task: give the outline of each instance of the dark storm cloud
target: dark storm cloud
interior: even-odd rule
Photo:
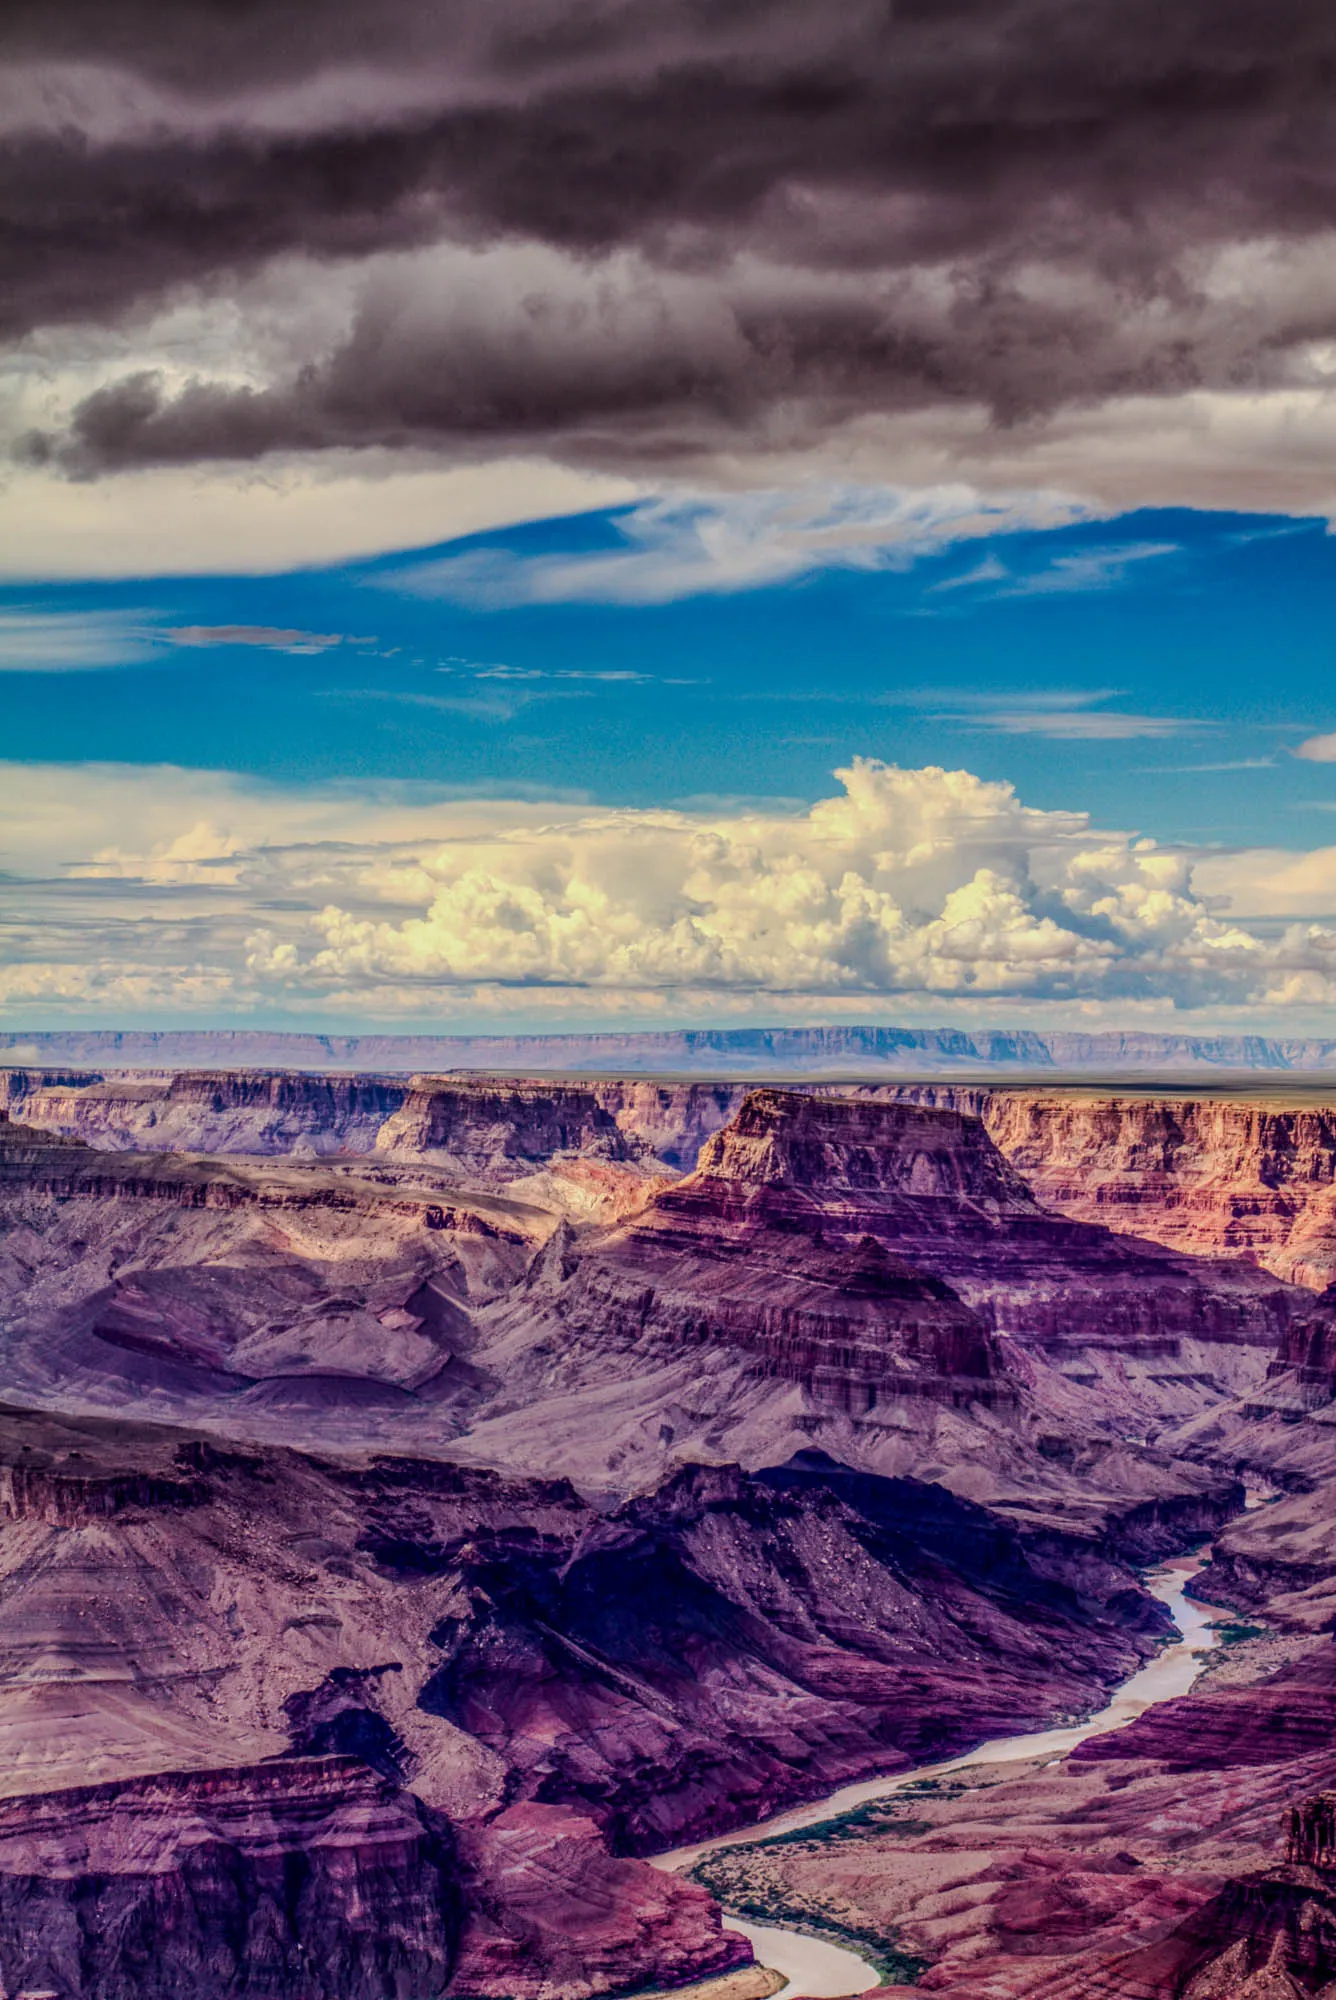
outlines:
[[[28,439],[25,452],[82,470],[341,445],[434,446],[532,438],[602,460],[658,458],[765,435],[785,445],[859,412],[982,404],[1004,424],[1117,394],[1264,387],[1301,378],[1304,344],[1336,335],[1336,291],[1319,270],[1222,294],[1203,260],[1261,239],[1300,249],[1336,222],[1336,13],[1324,4],[1139,0],[940,0],[898,7],[812,0],[662,0],[651,10],[619,0],[458,0],[451,6],[258,0],[184,4],[8,0],[0,35],[11,98],[0,102],[0,322],[12,335],[61,322],[114,322],[188,286],[230,285],[283,254],[374,261],[345,335],[244,389],[203,379],[182,389],[133,369],[82,403],[67,434]],[[470,250],[517,263],[483,269]]]

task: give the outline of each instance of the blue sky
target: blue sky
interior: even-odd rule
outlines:
[[[830,770],[856,752],[909,766],[938,763],[1009,781],[1036,807],[1082,807],[1099,822],[1173,840],[1306,847],[1322,842],[1336,797],[1336,772],[1294,752],[1336,725],[1332,605],[1336,546],[1324,522],[1174,509],[865,553],[771,579],[764,551],[741,580],[698,554],[682,569],[680,519],[643,529],[635,509],[539,522],[424,550],[284,574],[9,586],[0,596],[8,754],[40,762],[103,761],[222,769],[294,785],[329,780],[413,780],[507,797],[572,795],[634,807],[736,800],[812,801],[828,791]]]
[[[654,496],[436,544],[277,573],[14,583],[0,601],[8,759],[0,776],[0,1019],[5,1025],[251,1023],[473,1031],[672,1022],[847,1019],[1326,1030],[1336,983],[1336,738],[1329,614],[1336,546],[1323,519],[1153,508],[1118,514],[1042,491],[990,500],[971,489],[825,486]]]

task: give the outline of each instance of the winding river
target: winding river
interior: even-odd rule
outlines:
[[[945,1762],[913,1768],[894,1777],[847,1785],[818,1800],[740,1830],[654,1857],[652,1865],[664,1870],[683,1871],[708,1854],[816,1824],[874,1799],[892,1796],[909,1784],[984,1766],[1033,1759],[1059,1759],[1089,1737],[1123,1727],[1153,1705],[1186,1694],[1201,1671],[1204,1655],[1218,1643],[1210,1622],[1229,1614],[1188,1600],[1185,1589],[1209,1558],[1209,1550],[1172,1559],[1147,1575],[1147,1588],[1168,1608],[1180,1634],[1149,1663],[1119,1687],[1105,1708],[1078,1725],[987,1741],[974,1750]],[[872,1967],[855,1952],[806,1933],[752,1924],[728,1916],[725,1927],[749,1937],[757,1961],[787,1979],[776,2000],[837,2000],[864,1993],[878,1982]]]

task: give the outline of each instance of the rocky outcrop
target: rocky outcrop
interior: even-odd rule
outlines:
[[[38,1093],[50,1088],[83,1088],[103,1081],[101,1075],[95,1071],[54,1068],[26,1068],[16,1067],[0,1067],[0,1113],[22,1118],[22,1107]]]
[[[1069,1575],[1089,1591],[1090,1637],[1084,1635],[1074,1586],[1031,1564],[1020,1538],[980,1510],[909,1482],[868,1482],[838,1495],[819,1476],[747,1480],[734,1469],[689,1471],[584,1532],[573,1551],[468,1550],[449,1565],[460,1578],[460,1607],[436,1629],[442,1661],[418,1697],[427,1712],[445,1717],[503,1756],[523,1796],[574,1803],[595,1815],[617,1851],[651,1852],[755,1817],[867,1771],[944,1754],[1005,1728],[1004,1719],[1056,1694],[1055,1668],[1077,1702],[1077,1685],[1108,1649],[1154,1645],[1155,1615],[1144,1608],[1138,1634],[1124,1569],[1074,1556]],[[399,1530],[401,1501],[383,1513],[381,1561],[402,1566],[413,1541]],[[1033,1677],[1047,1651],[1043,1693]],[[992,1562],[980,1559],[981,1540],[992,1542]]]
[[[953,1150],[963,1124],[891,1106],[838,1104],[791,1094],[760,1092],[750,1095],[733,1121],[705,1145],[696,1174],[659,1194],[645,1211],[620,1230],[593,1240],[554,1302],[568,1326],[624,1341],[648,1335],[676,1346],[719,1344],[744,1351],[770,1374],[804,1384],[818,1399],[854,1413],[896,1396],[988,1401],[1010,1396],[986,1322],[945,1283],[887,1247],[898,1192],[913,1184],[920,1204],[940,1192],[943,1222],[955,1220],[963,1197],[993,1204],[1011,1200],[1029,1213],[1034,1205],[985,1139],[976,1161],[967,1146]],[[922,1144],[905,1142],[911,1125]],[[963,1196],[972,1174],[980,1186]]]
[[[1251,1400],[1250,1413],[1264,1416],[1272,1411],[1295,1416],[1330,1405],[1336,1398],[1336,1285],[1324,1291],[1312,1312],[1294,1320],[1282,1340],[1276,1356],[1269,1367],[1263,1391]]]
[[[355,1757],[296,1757],[241,1768],[196,1770],[0,1801],[0,1977],[7,1992],[59,1994],[65,2000],[232,2000],[261,1991],[292,2000],[387,2000],[396,1995],[441,1995],[447,2000],[582,2000],[626,1985],[675,1985],[751,1962],[746,1940],[722,1930],[706,1895],[691,1886],[609,1854],[592,1822],[566,1809],[529,1804],[461,1829]]]
[[[1257,1686],[1225,1687],[1157,1705],[1120,1732],[1089,1739],[1072,1754],[1079,1762],[1102,1763],[1143,1757],[1179,1771],[1237,1770],[1244,1767],[1283,1764],[1332,1748],[1336,1725],[1336,1645],[1325,1644]]]
[[[378,1152],[426,1159],[468,1179],[512,1179],[526,1167],[551,1160],[554,1155],[579,1153],[616,1162],[630,1162],[646,1149],[631,1144],[591,1087],[504,1079],[440,1079],[416,1077],[398,1109],[382,1124],[374,1142]]]
[[[1174,2000],[1299,2000],[1331,1993],[1336,1975],[1336,1859],[1331,1846],[1332,1796],[1324,1794],[1302,1800],[1288,1812],[1285,1864],[1231,1880],[1153,1948],[1129,1955],[1117,1968],[1126,1992],[1174,1996]]]
[[[1308,1307],[1307,1296],[1246,1265],[1190,1258],[1045,1211],[975,1119],[885,1100],[758,1090],[705,1146],[696,1172],[664,1188],[619,1226],[554,1232],[523,1283],[481,1312],[476,1362],[492,1374],[499,1392],[475,1405],[460,1450],[485,1462],[528,1463],[618,1492],[661,1475],[684,1455],[762,1465],[813,1442],[871,1471],[932,1476],[994,1505],[1043,1510],[1067,1526],[1080,1517],[1096,1537],[1130,1506],[1205,1502],[1208,1529],[1233,1478],[1153,1448],[1157,1429],[1221,1405],[1260,1382],[1293,1313]]]
[[[588,1996],[625,1991],[632,1977],[640,1990],[667,1988],[718,1976],[752,1961],[751,1947],[742,1936],[722,1929],[716,1909],[694,1886],[609,1852],[592,1820],[569,1807],[526,1802],[509,1807],[492,1820],[460,1829],[459,1848],[467,1906],[455,1969],[446,2000],[588,2000]]]
[[[1260,1613],[1267,1623],[1286,1630],[1317,1632],[1336,1630],[1336,1488],[1330,1479],[1309,1485],[1233,1520],[1213,1541],[1210,1561],[1199,1578],[1200,1593],[1207,1602],[1225,1605],[1249,1617]]]

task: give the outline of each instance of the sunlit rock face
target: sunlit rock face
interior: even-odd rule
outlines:
[[[1202,1256],[1241,1256],[1290,1281],[1320,1290],[1336,1276],[1336,1099],[1287,1096],[1281,1083],[1271,1098],[1254,1089],[1229,1095],[1102,1092],[1096,1089],[1030,1090],[1020,1087],[902,1086],[905,1096],[978,1115],[997,1144],[1046,1205],[1075,1218],[1130,1232]]]
[[[74,1136],[95,1147],[131,1151],[179,1150],[204,1153],[321,1154],[370,1151],[384,1122],[400,1108],[407,1093],[408,1079],[253,1070],[207,1070],[150,1075],[110,1071],[107,1075],[29,1071],[0,1072],[11,1115],[41,1130]]]

